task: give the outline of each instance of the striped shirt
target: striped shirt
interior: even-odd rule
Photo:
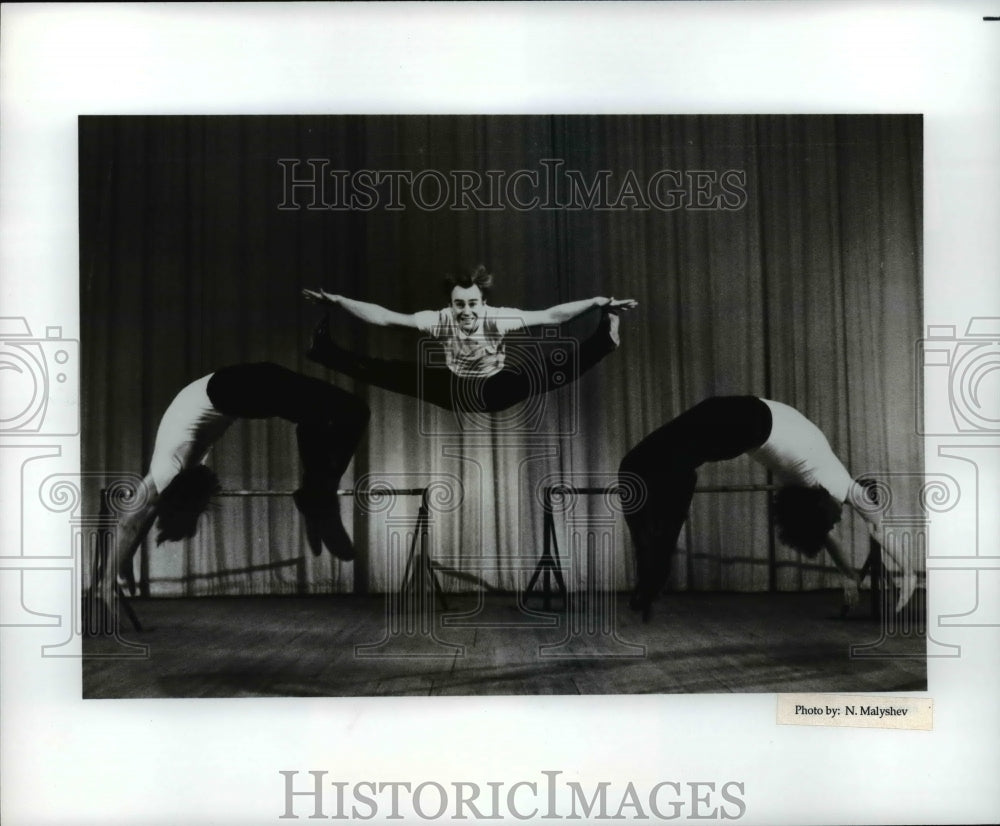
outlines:
[[[418,330],[441,342],[445,352],[447,367],[456,375],[467,378],[484,378],[494,375],[503,369],[505,362],[504,336],[525,328],[523,311],[516,309],[485,305],[475,331],[467,334],[461,330],[450,307],[436,311],[423,311],[415,314]]]

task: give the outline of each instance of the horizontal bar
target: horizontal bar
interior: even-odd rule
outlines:
[[[335,490],[335,495],[342,496],[373,497],[390,495],[395,496],[417,496],[425,494],[426,488],[413,488],[403,489],[378,488],[367,490],[345,489]],[[256,497],[289,496],[294,494],[296,490],[267,490],[238,489],[234,490],[225,490],[217,491],[215,495],[221,497]]]
[[[782,488],[778,485],[756,484],[747,484],[745,485],[716,485],[696,486],[695,492],[713,493],[730,492],[761,492],[776,491]],[[547,494],[556,491],[568,493],[593,494],[614,493],[624,485],[616,484],[615,486],[603,487],[580,487],[565,485],[552,485],[545,488]]]
[[[758,484],[749,484],[745,485],[716,485],[696,486],[695,492],[703,492],[707,493],[716,492],[770,492],[780,490],[782,486],[778,485]]]

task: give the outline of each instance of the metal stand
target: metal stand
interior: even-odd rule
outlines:
[[[400,489],[380,488],[370,490],[338,489],[333,496],[375,497],[395,496],[421,496],[421,501],[415,531],[411,542],[401,589],[416,589],[424,579],[429,578],[433,586],[436,597],[443,608],[447,607],[443,591],[428,550],[429,524],[428,487]],[[91,578],[91,591],[95,598],[104,576],[114,574],[106,571],[111,542],[115,541],[113,531],[104,541],[97,544]],[[293,496],[295,490],[270,490],[234,489],[218,491],[214,496],[223,497],[266,497]],[[138,618],[121,586],[116,581],[116,593],[123,610],[136,631],[143,630]],[[111,512],[108,506],[106,489],[101,489],[101,516],[110,516]]]
[[[543,608],[550,611],[552,602],[552,592],[551,581],[554,577],[565,609],[567,596],[567,589],[563,578],[555,529],[551,497],[553,486],[545,487],[543,499],[543,551],[525,591],[526,596],[532,592],[541,574],[542,580]],[[567,488],[559,485],[559,491],[579,493],[580,492],[604,492],[603,488]]]
[[[418,518],[411,543],[401,586],[401,590],[418,590],[428,579],[432,584],[436,598],[443,610],[447,610],[447,602],[428,549],[429,519],[429,510],[427,501],[428,489],[424,488],[421,492],[421,503],[418,513]]]
[[[546,487],[543,494],[543,551],[524,594],[531,594],[541,576],[544,605],[546,610],[550,610],[553,593],[551,583],[551,577],[555,579],[564,607],[567,599],[567,590],[563,577],[554,522],[552,503],[552,491],[558,491],[560,495],[595,494],[607,494],[614,491],[608,488],[596,487],[579,487],[560,484]],[[695,487],[695,493],[764,492],[773,492],[779,490],[781,486],[769,484],[746,484],[744,485],[709,485]]]
[[[98,611],[100,587],[107,573],[108,558],[111,550],[111,543],[115,542],[114,525],[109,525],[110,529],[96,543],[91,575],[90,599],[92,603],[90,614],[91,620],[100,616]],[[121,586],[116,579],[115,592],[117,599],[134,630],[138,632],[144,631],[141,624],[129,600]],[[100,493],[100,517],[110,520],[112,515],[108,500],[106,489],[102,489]]]
[[[860,572],[860,581],[863,581],[866,577],[870,577],[871,593],[871,599],[870,614],[872,619],[879,619],[881,615],[881,605],[884,598],[884,569],[881,544],[873,537],[869,537],[869,552],[865,562]]]

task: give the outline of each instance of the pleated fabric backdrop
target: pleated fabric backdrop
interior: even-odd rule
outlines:
[[[222,365],[266,359],[330,381],[363,397],[372,409],[371,426],[344,484],[373,479],[408,488],[443,479],[461,494],[432,517],[434,558],[467,576],[444,578],[448,590],[466,589],[471,577],[504,589],[522,586],[542,546],[540,486],[556,479],[601,486],[612,480],[621,456],[645,434],[709,394],[756,394],[791,403],[819,425],[852,473],[920,474],[923,454],[914,426],[917,388],[913,347],[921,332],[922,121],[917,116],[358,116],[214,117],[82,117],[79,125],[84,468],[107,476],[145,472],[160,416],[180,387]],[[641,307],[624,318],[622,347],[576,384],[551,394],[533,409],[541,423],[532,431],[461,432],[452,414],[336,375],[304,359],[309,333],[323,312],[300,298],[302,287],[318,287],[406,312],[443,307],[442,273],[481,261],[497,275],[493,304],[533,309],[600,294],[637,298]],[[145,547],[141,561],[152,595],[385,591],[399,584],[393,536],[406,529],[417,503],[406,499],[369,511],[346,499],[341,510],[361,552],[353,565],[311,555],[290,499],[222,499],[190,542]],[[746,197],[733,208],[640,208],[641,196],[602,208],[422,208],[412,202],[392,210],[385,198],[368,209],[311,209],[309,188],[299,188],[290,209],[285,177],[291,159],[298,178],[310,175],[309,159],[326,159],[330,170],[476,171],[483,179],[527,169],[543,176],[557,161],[591,183],[606,169],[612,193],[630,173],[643,185],[663,169],[682,172],[681,183],[736,170]],[[698,494],[674,566],[674,588],[757,591],[769,588],[769,525],[764,494]],[[227,488],[294,489],[299,474],[294,428],[281,420],[237,422],[208,459]],[[557,519],[564,554],[583,524],[610,525],[615,534],[610,566],[594,572],[603,588],[628,588],[633,572],[623,521],[602,497],[583,497]],[[417,355],[416,333],[365,326],[336,311],[334,332],[341,345],[398,359]],[[837,584],[827,561],[812,562],[778,546],[776,586],[784,591]],[[765,482],[765,471],[744,459],[702,468],[703,483]],[[841,530],[858,565],[868,550],[861,521],[847,515]],[[586,566],[577,561],[568,572],[571,587],[583,587]],[[563,335],[586,335],[594,316],[568,324]],[[426,176],[425,207],[438,179]],[[897,500],[917,494],[898,481]]]

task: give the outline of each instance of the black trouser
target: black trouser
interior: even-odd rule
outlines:
[[[370,415],[367,405],[355,395],[318,379],[305,376],[275,364],[265,362],[236,365],[219,369],[210,378],[207,388],[209,399],[220,412],[240,418],[259,418],[280,417],[296,424],[297,443],[303,469],[302,488],[325,493],[336,489],[340,478],[346,470],[366,428]]]
[[[732,459],[767,442],[772,424],[770,409],[760,399],[751,396],[709,397],[648,435],[627,454],[620,464],[620,483],[633,488],[637,483],[642,489],[640,504],[625,517],[636,551],[637,597],[641,606],[647,606],[664,587],[669,571],[669,563],[688,513],[697,480],[697,469],[702,463]]]
[[[309,358],[329,368],[362,382],[429,402],[444,409],[472,412],[500,412],[532,397],[571,384],[616,348],[608,333],[606,317],[602,315],[596,331],[579,346],[579,351],[564,340],[540,338],[536,340],[525,338],[523,342],[508,348],[505,366],[500,372],[485,378],[459,377],[443,364],[421,364],[415,361],[380,359],[349,352],[326,339],[309,351]]]

